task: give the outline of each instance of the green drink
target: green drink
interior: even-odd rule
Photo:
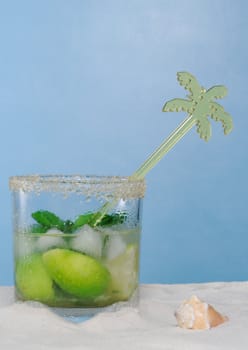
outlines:
[[[119,177],[73,176],[23,176],[10,178],[10,187],[13,198],[13,214],[15,274],[15,282],[16,296],[18,300],[31,300],[40,302],[52,307],[69,308],[80,308],[83,315],[85,309],[91,309],[91,313],[107,306],[120,302],[128,303],[133,301],[137,293],[139,278],[139,255],[141,224],[141,206],[145,188],[144,181]],[[108,213],[102,214],[98,209],[114,199],[114,205]]]

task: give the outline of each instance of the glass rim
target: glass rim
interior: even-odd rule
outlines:
[[[126,176],[91,175],[71,174],[61,175],[63,174],[53,174],[49,175],[44,174],[40,175],[29,175],[11,176],[9,179],[9,189],[14,192],[20,191],[27,192],[35,192],[39,193],[44,192],[78,193],[88,196],[96,196],[102,194],[112,197],[131,198],[140,198],[144,197],[145,189],[145,180]]]

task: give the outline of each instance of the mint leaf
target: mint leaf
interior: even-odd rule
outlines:
[[[123,223],[126,218],[126,214],[122,213],[115,213],[115,214],[108,215],[110,214],[105,214],[101,220],[97,225],[98,226],[110,226],[119,224]]]
[[[92,227],[93,227],[97,217],[103,215],[99,212],[96,212],[83,214],[78,216],[74,222],[70,220],[65,221],[59,218],[58,216],[51,212],[46,210],[39,210],[31,214],[32,218],[38,223],[31,226],[31,233],[43,233],[47,232],[50,228],[56,228],[65,233],[72,233],[84,225],[87,224]],[[114,214],[105,214],[97,225],[103,227],[110,226],[123,223],[126,218],[126,213],[116,213]]]
[[[74,223],[70,220],[66,220],[63,224],[63,227],[60,228],[62,232],[63,231],[65,233],[72,233],[75,229]]]
[[[36,224],[32,225],[30,229],[31,231],[31,233],[39,233],[37,234],[41,233],[45,233],[47,232],[47,228],[39,224]]]
[[[81,227],[86,224],[90,224],[90,223],[95,215],[95,213],[86,213],[88,214],[83,214],[78,216],[74,223],[74,228],[76,229]]]
[[[126,218],[126,214],[124,213],[117,213],[113,214],[105,214],[97,225],[98,226],[110,226],[118,224],[123,223]],[[94,212],[96,213],[89,213],[78,216],[74,223],[74,229],[77,229],[81,227],[86,224],[93,227],[97,217],[103,215],[99,212]]]
[[[63,230],[64,225],[64,221],[62,220],[57,216],[53,213],[45,210],[40,210],[35,212],[31,215],[33,219],[45,229],[45,228],[48,229],[55,227],[61,230]]]

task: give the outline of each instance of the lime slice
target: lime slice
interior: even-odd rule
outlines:
[[[47,302],[53,299],[54,297],[53,283],[45,268],[40,254],[35,254],[21,259],[17,262],[16,271],[16,284],[18,289],[22,296],[26,300],[34,300],[43,302]]]
[[[116,296],[116,299],[121,300],[127,300],[132,294],[137,286],[138,282],[138,264],[139,260],[138,256],[138,249],[137,245],[128,245],[124,253],[121,254],[115,258],[109,261],[106,261],[105,265],[108,269],[111,275],[111,282],[109,288],[109,292]]]
[[[62,290],[75,296],[82,298],[93,298],[98,296],[105,292],[109,284],[110,275],[107,269],[97,260],[89,256],[66,249],[53,249],[43,254],[43,261],[51,277]]]

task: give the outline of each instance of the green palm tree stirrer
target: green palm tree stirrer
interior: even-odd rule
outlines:
[[[180,84],[191,93],[186,97],[189,99],[184,99],[176,98],[166,102],[162,110],[163,112],[184,111],[188,113],[187,117],[178,127],[150,156],[131,177],[136,178],[143,178],[180,139],[195,125],[197,126],[197,131],[202,139],[208,141],[211,136],[211,125],[207,117],[209,116],[213,119],[222,123],[225,134],[229,134],[232,129],[232,118],[224,109],[221,105],[212,100],[222,98],[227,95],[227,90],[225,86],[214,86],[207,90],[203,87],[201,87],[194,76],[187,72],[177,72],[177,78]]]
[[[208,119],[208,116],[217,121],[221,121],[225,135],[231,132],[233,126],[231,116],[226,112],[222,106],[213,100],[223,98],[227,93],[226,87],[221,85],[212,87],[207,90],[203,87],[201,87],[194,76],[187,72],[177,72],[177,78],[179,82],[189,93],[186,99],[176,98],[166,102],[162,110],[163,112],[184,111],[188,113],[187,117],[172,133],[148,158],[130,177],[130,179],[142,179],[168,152],[195,124],[197,127],[197,131],[202,139],[208,141],[211,136],[211,125]],[[114,199],[113,201],[105,203],[98,213],[94,225],[95,225],[100,221],[103,216],[115,206],[116,202]]]

